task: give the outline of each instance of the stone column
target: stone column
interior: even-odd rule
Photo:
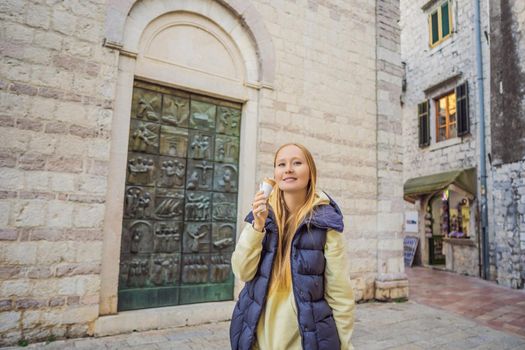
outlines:
[[[376,10],[376,60],[377,74],[376,78],[377,88],[377,177],[378,181],[377,194],[377,230],[378,234],[377,259],[377,276],[375,282],[375,300],[388,300],[408,298],[408,282],[404,272],[403,255],[402,225],[403,221],[402,134],[402,118],[400,100],[403,72],[400,56],[400,29],[398,23],[400,15],[399,0],[378,0]]]

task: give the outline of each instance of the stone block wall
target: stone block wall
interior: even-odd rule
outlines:
[[[272,36],[276,57],[276,78],[274,90],[261,90],[257,165],[257,179],[272,174],[273,154],[279,144],[290,142],[299,142],[305,145],[312,151],[318,167],[319,187],[324,190],[338,202],[345,216],[345,235],[347,239],[351,275],[358,300],[374,298],[374,280],[377,274],[377,202],[376,129],[376,8],[374,2],[359,0],[311,0],[306,2],[281,0],[277,1],[253,1],[254,5],[264,18],[266,27]]]
[[[447,257],[446,262],[446,269],[456,273],[475,277],[479,277],[480,273],[479,268],[480,270],[479,261],[480,263],[478,247],[474,242],[462,242],[461,240],[454,243],[444,242],[444,250]]]
[[[405,65],[406,90],[403,97],[404,180],[415,177],[464,168],[476,167],[479,159],[477,149],[478,127],[478,114],[475,45],[473,18],[474,14],[473,3],[468,1],[451,1],[451,9],[453,16],[453,33],[450,37],[432,49],[429,45],[429,35],[428,16],[430,12],[421,8],[430,1],[426,0],[411,1],[401,0],[401,58]],[[467,80],[469,85],[470,136],[435,143],[436,135],[432,134],[431,146],[419,149],[417,105],[426,99],[424,90],[457,73],[462,73],[459,82]],[[489,66],[488,46],[485,38],[481,44],[484,57],[484,75],[488,78]],[[487,2],[481,1],[482,31],[488,30]],[[487,150],[490,145],[490,128],[487,128]],[[488,124],[488,98],[486,98],[486,119]],[[484,87],[488,91],[488,79]],[[435,119],[431,118],[431,123],[435,123]],[[433,1],[437,4],[444,1]]]
[[[0,3],[0,135],[0,256],[0,344],[12,344],[21,339],[44,340],[49,337],[82,336],[92,333],[93,321],[98,318],[102,246],[111,132],[119,57],[116,51],[103,46],[107,7],[104,0],[40,1],[6,0]],[[276,75],[273,88],[258,91],[257,175],[253,184],[272,173],[273,154],[280,143],[303,142],[312,152],[318,164],[319,187],[335,198],[344,213],[351,273],[358,300],[373,298],[379,266],[382,273],[399,272],[402,247],[398,242],[401,183],[398,95],[400,78],[395,0],[379,2],[377,10],[374,2],[362,0],[281,0],[277,1],[253,0],[253,4],[262,17],[263,25],[270,33],[275,51]],[[403,294],[407,287],[401,283],[392,295]],[[391,279],[381,279],[383,285],[392,286]]]
[[[525,129],[525,38],[522,34],[525,21],[525,2],[504,0],[499,2],[491,2],[490,14],[491,18],[491,91],[490,95],[491,107],[492,149],[494,185],[492,196],[494,203],[494,210],[488,215],[492,217],[492,225],[490,247],[491,279],[495,279],[500,284],[514,288],[525,288],[525,226],[524,222],[525,208],[525,163],[523,159],[525,155],[524,139]]]
[[[79,336],[86,334],[90,324],[98,315],[98,297],[103,219],[109,151],[109,137],[115,81],[115,53],[102,47],[105,1],[89,0],[63,2],[7,0],[0,3],[0,136],[0,275],[0,344],[13,343],[21,339],[44,340],[48,337]]]
[[[493,215],[494,240],[490,242],[491,277],[501,284],[513,288],[525,288],[525,225],[524,221],[525,209],[525,162],[516,162],[496,167],[494,171],[494,189],[493,196],[495,205]]]
[[[525,119],[524,115],[525,109],[525,40],[522,34],[525,17],[525,4],[519,1],[504,0],[493,3],[490,10],[491,16],[491,37],[492,41],[491,52],[491,110],[492,114],[491,127],[493,131],[493,139],[492,156],[495,164],[507,164],[521,161],[525,154]]]
[[[400,30],[398,22],[400,17],[399,0],[384,0],[377,2],[377,34],[377,111],[378,129],[377,133],[378,181],[378,208],[377,217],[378,239],[378,274],[375,285],[375,299],[386,300],[404,298],[408,297],[408,285],[404,271],[402,230],[403,216],[403,195],[402,191],[403,165],[402,115],[400,101],[403,71],[401,63],[400,50]]]

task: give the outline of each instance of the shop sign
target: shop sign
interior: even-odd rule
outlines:
[[[405,212],[405,232],[416,233],[418,232],[418,212],[416,211],[407,211],[409,212]]]
[[[411,267],[413,263],[414,258],[418,243],[418,237],[410,236],[406,236],[404,239],[404,262],[405,266]]]

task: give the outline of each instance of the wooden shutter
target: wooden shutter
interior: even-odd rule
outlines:
[[[456,100],[457,124],[458,128],[457,130],[458,136],[462,136],[466,135],[470,133],[469,109],[468,90],[468,83],[464,81],[464,83],[456,87]]]
[[[441,5],[441,38],[443,38],[450,34],[450,21],[449,8],[449,4],[450,3],[446,2]]]
[[[418,104],[418,109],[419,131],[419,147],[424,147],[430,145],[430,131],[429,108],[429,102],[428,100]]]
[[[430,36],[430,44],[431,46],[435,44],[439,41],[440,37],[439,36],[439,18],[438,11],[436,11],[429,15]]]

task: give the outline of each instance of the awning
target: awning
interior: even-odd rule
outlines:
[[[404,199],[412,203],[416,201],[419,196],[435,192],[444,189],[450,185],[453,184],[459,187],[463,190],[474,195],[476,194],[476,188],[477,184],[476,177],[476,168],[469,168],[471,169],[458,170],[409,179],[404,183]]]

